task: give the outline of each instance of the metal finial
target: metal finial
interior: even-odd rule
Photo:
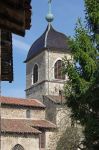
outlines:
[[[52,0],[48,0],[48,3],[51,3]]]
[[[48,0],[48,13],[46,17],[46,19],[48,22],[52,22],[54,18],[54,17],[51,11],[51,4],[52,0]]]

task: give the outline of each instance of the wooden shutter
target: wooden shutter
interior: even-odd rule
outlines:
[[[25,29],[30,29],[31,25],[31,13],[32,15],[31,10],[32,8],[30,4],[31,0],[25,0]]]
[[[1,29],[5,29],[16,34],[18,34],[24,36],[25,34],[25,29],[30,29],[31,15],[31,9],[30,4],[31,0],[0,0],[0,27]]]
[[[13,80],[13,62],[12,47],[12,34],[10,32],[3,30],[1,30],[1,38],[0,36],[1,40],[0,43],[1,41],[0,47],[1,45],[1,81],[7,81],[12,82]]]

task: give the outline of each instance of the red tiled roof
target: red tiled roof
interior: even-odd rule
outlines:
[[[1,96],[0,98],[0,102],[1,104],[14,105],[23,106],[34,107],[45,108],[45,105],[38,100],[36,99],[25,99],[19,98],[5,97]]]
[[[25,123],[26,125],[26,123],[31,126],[35,128],[37,127],[38,128],[44,128],[49,129],[50,127],[50,129],[55,128],[56,128],[56,125],[49,121],[45,120],[39,120],[25,119],[20,119],[22,120],[18,119],[17,119],[20,123],[21,121]]]
[[[38,130],[37,130],[38,128],[51,129],[55,129],[56,127],[56,125],[46,120],[35,120],[19,119],[1,119],[1,132],[16,133],[32,133],[37,134],[42,133]]]
[[[54,129],[56,128],[56,125],[49,121],[45,120],[31,120],[31,122],[30,122],[33,127],[44,128],[49,129],[47,128]]]
[[[33,134],[31,133],[35,134],[39,134],[42,133],[38,130],[28,125],[27,122],[24,121],[24,123],[22,120],[12,119],[1,119],[1,132],[14,133],[20,133]]]

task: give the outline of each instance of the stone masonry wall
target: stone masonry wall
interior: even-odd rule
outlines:
[[[29,87],[33,86],[32,81],[32,76],[34,65],[37,64],[38,66],[38,72],[39,70],[38,79],[39,83],[40,82],[44,80],[45,80],[45,51],[44,51],[38,55],[31,60],[26,64],[26,89],[31,88]]]
[[[63,106],[64,107],[60,106],[59,106],[57,107],[56,108],[56,122],[57,128],[56,132],[47,132],[46,135],[47,142],[47,146],[46,150],[56,150],[57,143],[64,132],[68,126],[71,126],[71,122],[69,110],[65,107]]]
[[[46,106],[46,118],[56,124],[57,128],[56,131],[52,132],[46,132],[46,150],[56,150],[57,144],[57,143],[63,135],[63,134],[69,126],[70,128],[71,126],[71,119],[70,117],[71,113],[70,109],[63,104],[58,105],[47,99],[44,99],[44,103]],[[82,139],[83,135],[82,134],[82,127],[77,125],[76,123],[75,126],[76,127],[78,128],[78,133],[81,139]]]
[[[12,134],[14,135],[8,134],[9,135],[2,134],[1,137],[1,150],[12,150],[12,149],[15,145],[20,144],[24,149],[25,150],[39,150],[39,135],[20,135]]]
[[[46,107],[46,113],[45,118],[55,124],[56,124],[56,106],[53,101],[50,101],[47,97],[43,96],[43,102]]]
[[[26,119],[27,115],[27,113],[26,115],[28,109],[30,112],[30,118],[31,118],[35,120],[40,119],[45,119],[45,110],[43,109],[39,109],[33,108],[35,109],[30,108],[32,109],[28,108],[22,108],[14,107],[8,106],[10,107],[4,107],[4,105],[1,109],[1,118],[12,119]]]
[[[57,104],[47,98],[46,97],[45,95],[43,98],[43,101],[46,106],[46,118],[56,124],[57,128],[56,131],[52,132],[46,132],[46,142],[47,140],[46,146],[46,150],[56,150],[57,143],[64,132],[68,126],[71,126],[71,120],[70,116],[71,112],[70,111],[66,106],[67,105],[61,104]]]
[[[26,68],[26,97],[29,98],[36,98],[40,100],[41,102],[42,100],[42,95],[57,95],[59,94],[59,90],[62,90],[64,85],[64,80],[59,80],[55,79],[54,74],[54,68],[55,62],[58,60],[62,60],[66,55],[69,59],[70,55],[69,53],[62,52],[58,52],[57,50],[57,52],[50,50],[52,51],[45,50],[42,52],[27,63]],[[39,72],[39,78],[37,83],[33,84],[32,83],[32,77],[33,67],[36,63],[37,64],[39,69],[38,68]],[[67,80],[67,77],[66,78]]]
[[[32,86],[31,87],[31,88],[26,91],[26,97],[28,98],[32,98],[40,100],[42,103],[42,95],[46,95],[47,91],[46,84],[45,82],[41,83],[38,83]]]
[[[57,81],[54,76],[54,66],[57,60],[62,60],[66,55],[68,59],[69,57],[70,59],[70,54],[66,52],[56,51],[52,50],[54,51],[50,50],[52,51],[46,51],[45,55],[46,61],[46,79],[49,79],[50,81],[55,80]]]
[[[69,59],[70,55],[70,54],[64,52],[60,52],[56,51],[58,52],[52,51],[46,51],[46,79],[50,81],[50,82],[46,84],[50,84],[48,86],[49,90],[48,88],[48,95],[59,95],[59,90],[63,90],[64,82],[64,81],[65,80],[55,79],[54,72],[54,67],[55,63],[59,60],[63,60],[63,59],[66,55]],[[67,80],[67,77],[64,78]]]

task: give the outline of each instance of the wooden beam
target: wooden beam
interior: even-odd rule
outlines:
[[[30,2],[32,1],[28,0],[0,0],[0,28],[6,30],[7,30],[16,34],[23,36],[25,35],[25,31],[26,29],[30,29],[31,25],[30,26],[31,22],[31,9]]]
[[[13,80],[13,61],[12,46],[12,35],[11,33],[7,31],[1,30],[1,45],[0,43],[1,51],[1,81],[7,81],[12,82]]]

